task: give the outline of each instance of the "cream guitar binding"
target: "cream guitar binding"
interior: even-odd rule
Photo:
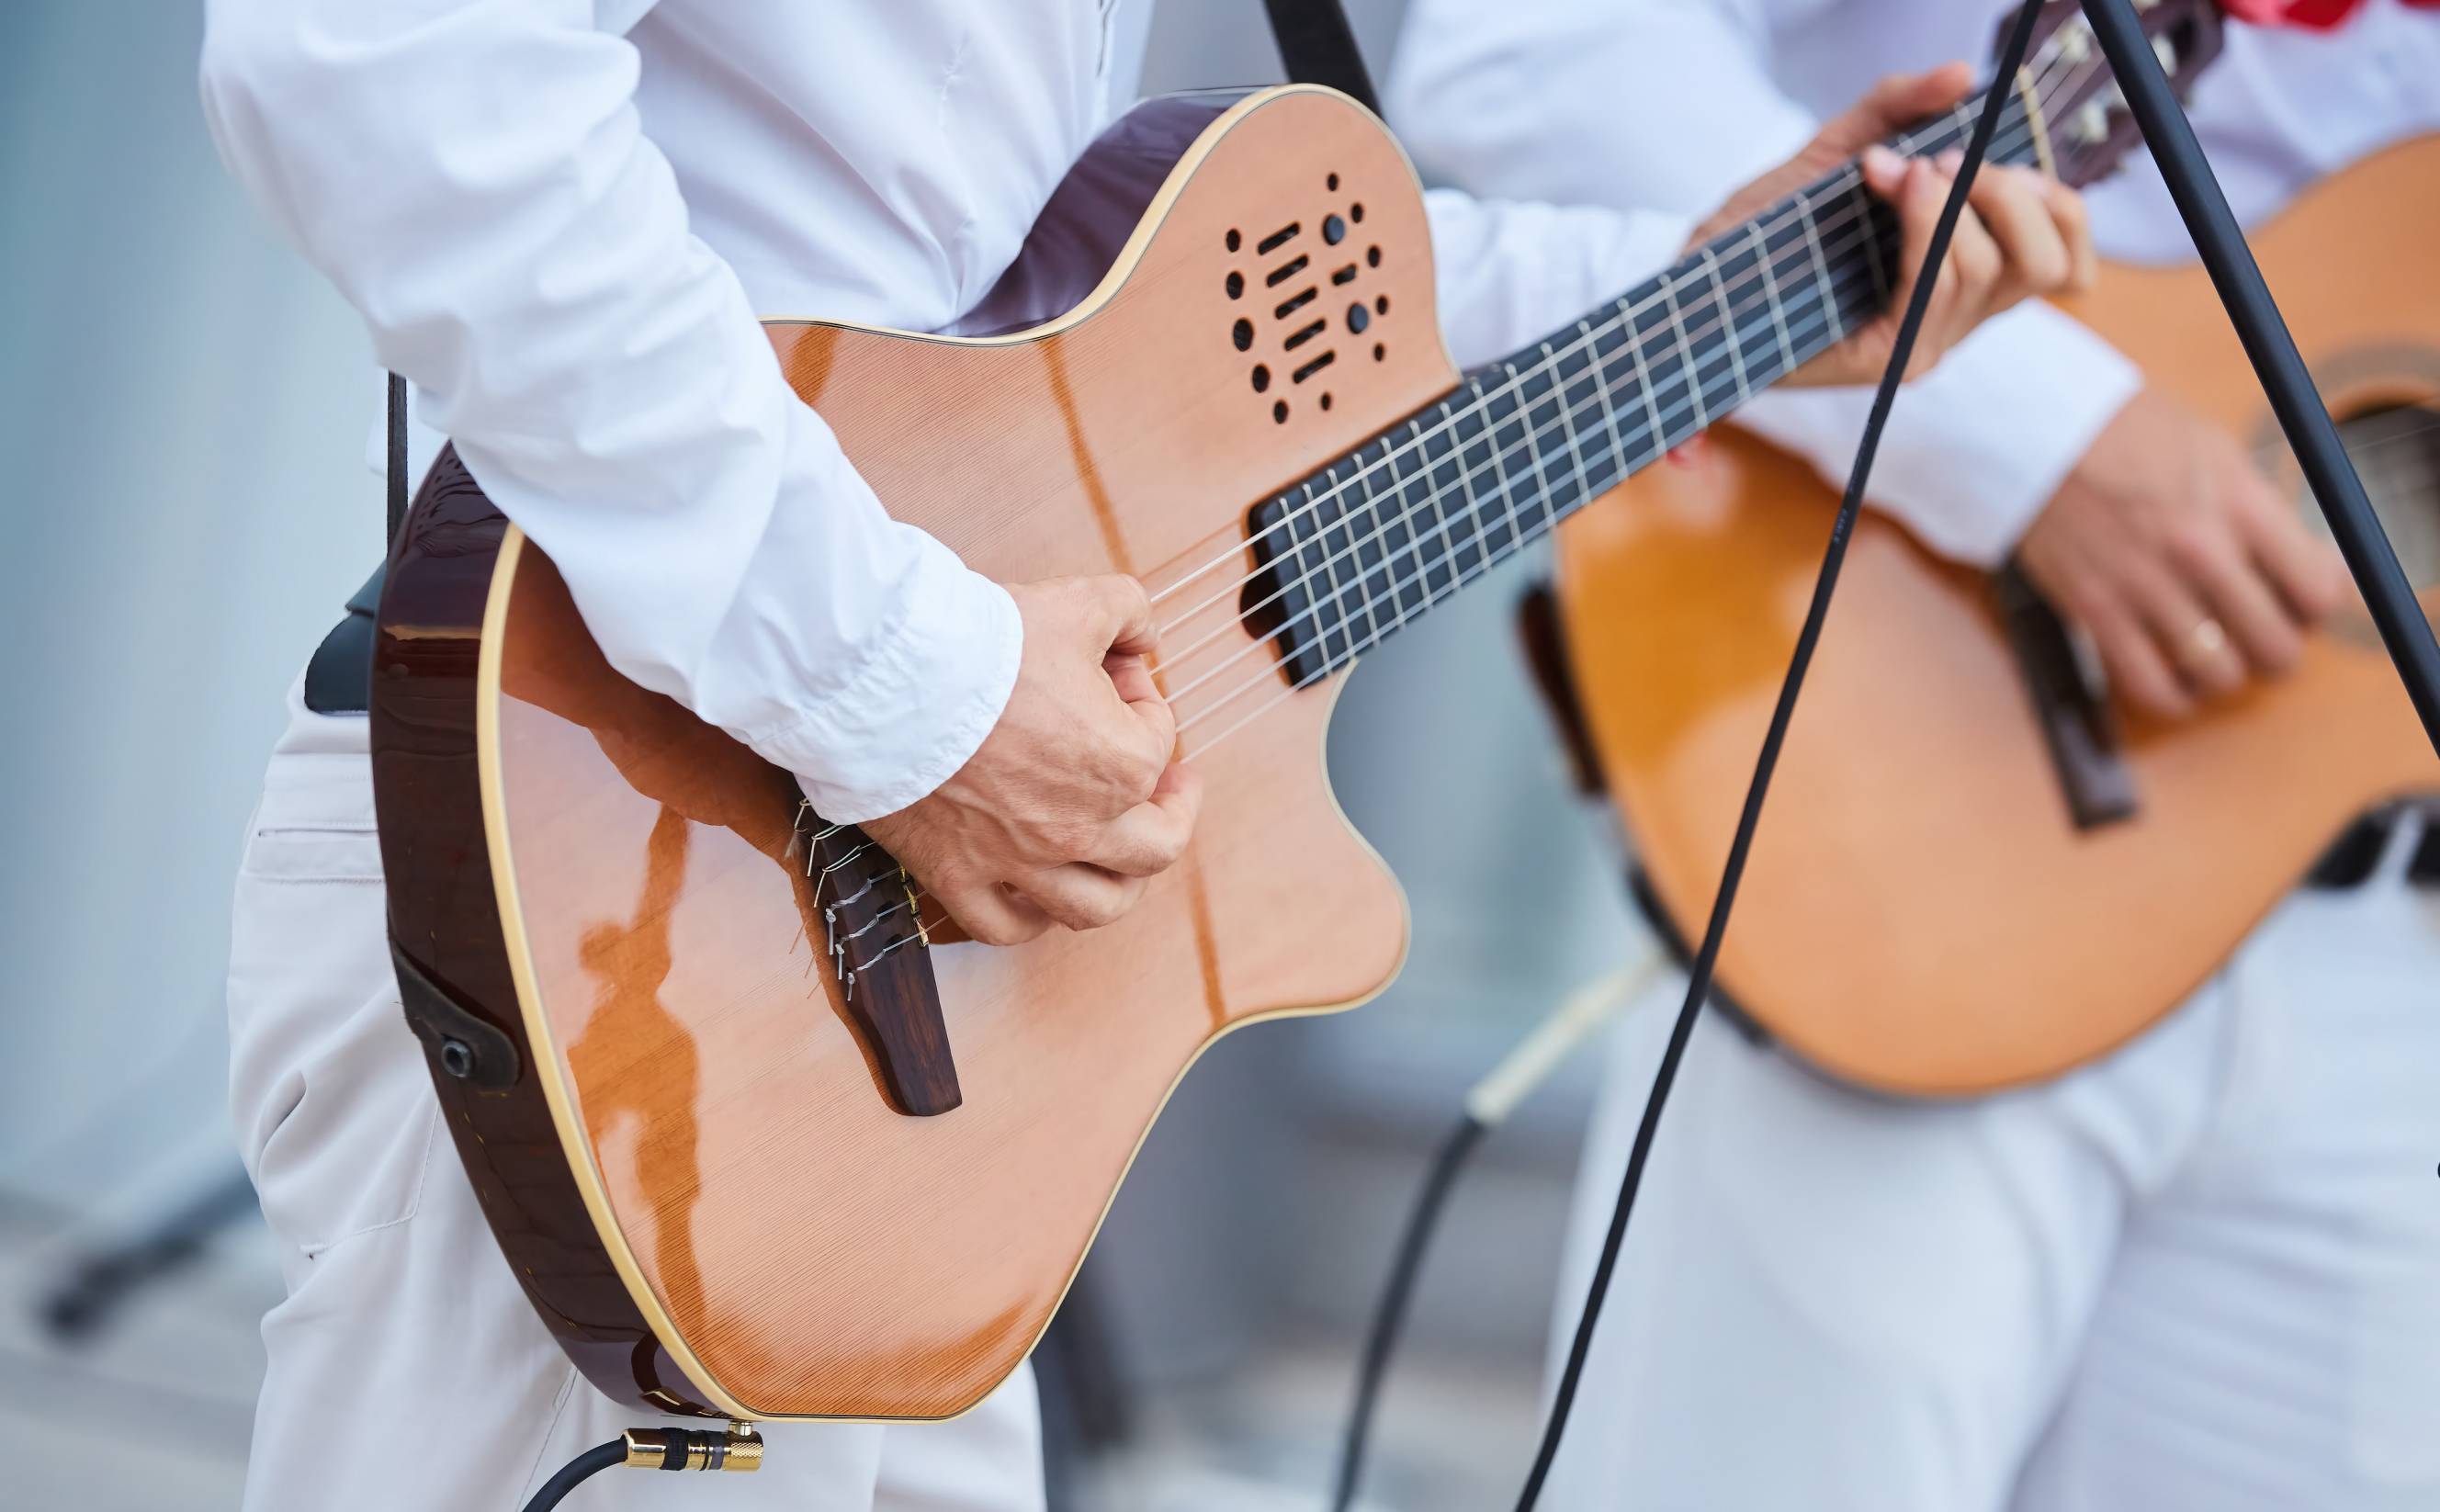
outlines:
[[[1322,739],[1338,686],[1355,657],[1881,308],[1894,251],[1893,223],[1844,170],[1534,347],[1461,379],[1439,338],[1424,199],[1404,154],[1372,116],[1331,90],[1298,87],[1149,100],[1113,127],[1067,177],[999,287],[953,332],[929,336],[783,318],[766,323],[781,369],[888,507],[1002,582],[1120,570],[1145,582],[1161,625],[1157,675],[1206,791],[1195,842],[1118,926],[996,950],[962,941],[905,887],[893,861],[807,815],[793,780],[606,664],[547,556],[499,515],[452,454],[425,480],[387,575],[372,685],[375,780],[396,948],[446,1005],[430,1022],[478,1022],[516,1053],[506,1087],[454,1072],[447,1032],[428,1036],[435,1084],[478,1198],[537,1310],[596,1386],[623,1402],[724,1418],[942,1418],[975,1404],[1024,1359],[1063,1296],[1142,1139],[1180,1076],[1215,1037],[1252,1020],[1350,1007],[1382,989],[1404,958],[1408,925],[1399,888],[1339,812],[1322,771]],[[2093,69],[2060,63],[2040,97],[2054,120],[2101,96]],[[2003,124],[1997,155],[2033,162],[2038,132],[2020,100]],[[2163,0],[2152,23],[2207,44],[2209,9]],[[1965,111],[1919,126],[1906,145],[1932,151],[1963,136]],[[2051,142],[2065,173],[2096,175],[2114,154]]]

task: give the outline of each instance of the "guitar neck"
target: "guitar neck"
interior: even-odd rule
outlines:
[[[1895,281],[1897,220],[1850,164],[1698,249],[1676,265],[1536,343],[1473,373],[1453,392],[1257,509],[1251,520],[1265,601],[1291,680],[1308,682],[1347,662],[1553,528],[1558,521],[1737,408],[1886,308]],[[1965,140],[1975,109],[1969,102],[1893,141],[1909,154],[1935,153]],[[2033,160],[2036,151],[2022,100],[2013,99],[1996,128],[1990,157],[2001,162]]]

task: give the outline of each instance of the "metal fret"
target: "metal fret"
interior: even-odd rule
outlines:
[[[1740,405],[1752,397],[1742,354],[1736,316],[1731,304],[1714,248],[1706,245],[1701,256],[1710,272],[1721,311],[1721,317],[1738,392],[1736,403]]]
[[[1685,384],[1695,410],[1696,432],[1709,427],[1710,420],[1700,388],[1700,378],[1678,304],[1676,297],[1674,280],[1665,275],[1661,281],[1661,292],[1669,322],[1675,333],[1685,376]]]
[[[1827,320],[1832,328],[1834,341],[1845,339],[1846,332],[1820,238],[1818,217],[1809,211],[1799,216]]]
[[[1627,468],[1625,444],[1617,423],[1618,404],[1610,386],[1606,364],[1588,321],[1579,321],[1578,330],[1592,355],[1588,364],[1599,391],[1602,416],[1610,438],[1613,459],[1617,472],[1612,481],[1624,477]]]
[[[1770,314],[1783,363],[1782,374],[1794,371],[1799,365],[1794,353],[1786,326],[1770,254],[1759,222],[1749,224],[1748,236],[1753,246],[1756,265],[1765,285],[1765,302]]]
[[[1573,425],[1573,402],[1570,395],[1569,381],[1561,370],[1558,359],[1552,357],[1550,345],[1546,341],[1542,350],[1552,363],[1562,430],[1576,474],[1575,483],[1580,494],[1588,493],[1590,478]],[[1546,491],[1542,500],[1546,526],[1555,524],[1557,506],[1556,496]]]
[[[1628,331],[1629,351],[1647,417],[1651,449],[1644,460],[1648,461],[1665,449],[1665,430],[1646,361],[1641,333],[1629,322]]]

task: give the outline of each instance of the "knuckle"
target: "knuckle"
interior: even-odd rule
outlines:
[[[1003,946],[1024,943],[1032,935],[1017,919],[996,912],[973,914],[953,909],[953,915],[971,939],[987,945]]]
[[[2217,534],[2209,523],[2199,518],[2190,518],[2174,523],[2163,532],[2161,543],[2162,554],[2171,564],[2189,575],[2200,572],[2216,559],[2218,545]]]
[[[1053,862],[1062,862],[1081,857],[1097,837],[1100,826],[1080,815],[1063,815],[1045,825],[1042,834],[1042,859]]]
[[[2073,262],[2065,244],[2054,241],[2047,241],[2029,260],[2029,273],[2035,287],[2047,291],[2063,288],[2071,281],[2073,272]]]

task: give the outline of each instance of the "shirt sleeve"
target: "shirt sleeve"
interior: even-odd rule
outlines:
[[[1813,117],[1780,89],[1769,72],[1772,0],[1559,0],[1540,5],[1485,5],[1477,0],[1415,0],[1389,79],[1385,107],[1426,175],[1470,190],[1563,202],[1632,207],[1698,219],[1740,185],[1793,153],[1818,127]],[[2027,305],[1986,323],[1909,390],[1893,411],[1875,466],[1873,500],[1942,553],[1983,564],[2002,557],[2101,429],[2141,385],[2140,372],[2098,336],[2050,306]],[[1871,401],[1869,388],[1778,389],[1760,394],[1739,412],[1738,420],[1843,484]]]
[[[1016,675],[1023,632],[1012,599],[930,535],[890,518],[819,418],[789,389],[737,276],[691,229],[670,164],[643,133],[634,99],[640,60],[625,37],[597,28],[583,0],[210,0],[201,75],[206,119],[230,169],[368,322],[378,361],[415,383],[424,421],[449,435],[488,495],[552,558],[610,663],[792,770],[826,818],[850,822],[903,808],[958,770],[996,723]]]
[[[1561,328],[1675,261],[1694,224],[1689,216],[1516,201],[1484,201],[1444,188],[1426,191],[1426,202],[1433,246],[1438,311],[1445,342],[1462,369],[1492,361]]]

